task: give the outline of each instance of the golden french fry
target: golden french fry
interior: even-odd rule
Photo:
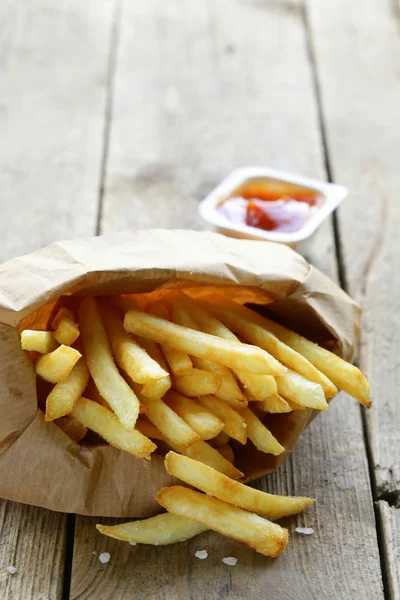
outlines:
[[[308,380],[298,373],[288,369],[286,373],[276,379],[279,394],[285,398],[293,401],[301,405],[320,410],[328,410],[328,405],[326,401],[322,387],[320,385]]]
[[[67,318],[73,321],[75,321],[75,317],[73,311],[68,308],[65,306],[61,306],[58,310],[53,319],[51,323],[52,330],[56,330],[62,318]]]
[[[187,353],[164,344],[161,348],[163,353],[172,373],[177,376],[185,372],[193,366],[191,359]],[[160,303],[151,306],[149,312],[158,317],[166,320],[170,320],[167,308]]]
[[[200,440],[200,436],[177,414],[161,399],[143,399],[147,408],[146,416],[159,430],[167,439],[172,441],[180,447],[187,447]]]
[[[223,457],[227,460],[232,463],[234,463],[234,453],[232,448],[230,444],[229,443],[222,446],[218,447],[218,450]]]
[[[337,387],[355,398],[362,404],[368,407],[371,405],[370,397],[370,385],[366,378],[359,369],[328,350],[292,331],[266,318],[261,317],[257,315],[260,324],[268,330],[284,343],[303,356],[333,383]]]
[[[182,293],[177,296],[176,291],[173,296],[175,305],[182,305],[190,314],[192,319],[196,322],[200,329],[206,333],[229,340],[239,342],[238,337],[207,310],[197,302],[185,294]],[[278,392],[275,380],[271,375],[257,375],[236,369],[235,373],[242,385],[246,396],[249,401],[261,401],[266,397]]]
[[[100,312],[109,340],[115,360],[119,367],[128,374],[133,381],[142,384],[163,378],[168,376],[168,371],[162,368],[157,361],[150,357],[147,353],[125,330],[123,326],[123,320],[113,308],[104,302],[99,303]]]
[[[258,406],[262,411],[270,413],[286,413],[291,411],[291,407],[289,405],[287,401],[278,394],[274,394],[264,399],[264,401],[257,403]]]
[[[213,438],[209,440],[209,442],[213,447],[218,448],[225,445],[229,443],[230,439],[228,435],[223,431],[221,431],[218,435]]]
[[[246,406],[248,401],[240,389],[234,377],[229,369],[222,365],[206,359],[197,357],[193,357],[193,363],[196,368],[216,374],[220,379],[220,384],[214,392],[209,391],[208,394],[214,393],[216,397],[224,401],[233,406]],[[177,324],[197,331],[201,331],[199,327],[184,307],[173,299],[172,305],[173,321]],[[195,394],[198,395],[205,395],[203,394]]]
[[[173,387],[182,394],[191,397],[195,397],[215,393],[221,384],[221,378],[216,373],[194,368],[192,368],[178,377],[174,376],[171,377]]]
[[[165,458],[165,466],[168,473],[191,486],[219,499],[247,510],[276,519],[286,517],[298,513],[315,502],[313,499],[305,497],[287,497],[266,493],[232,480],[214,469],[185,456],[180,455],[174,452],[169,452]]]
[[[165,437],[153,423],[144,415],[141,415],[136,422],[135,427],[139,432],[150,439],[165,440]]]
[[[24,330],[21,334],[21,346],[23,350],[38,352],[41,354],[47,354],[53,351],[57,348],[58,344],[52,332],[46,331],[28,330]]]
[[[171,440],[167,440],[168,444],[177,452],[212,467],[216,470],[224,474],[232,479],[238,479],[243,477],[243,473],[240,471],[207,442],[202,440],[198,441],[186,448],[184,448],[175,444]]]
[[[79,320],[82,339],[89,371],[102,397],[106,400],[125,428],[129,430],[134,428],[139,412],[139,400],[119,372],[113,357],[107,335],[96,301],[93,297],[86,297],[81,301],[79,309]]]
[[[146,398],[153,399],[162,398],[171,387],[172,383],[169,373],[166,376],[159,379],[152,380],[143,385],[141,392]],[[164,371],[168,372],[168,368],[164,357],[158,344],[150,340],[136,336],[137,341],[152,359],[156,361]]]
[[[82,439],[83,439],[87,432],[87,428],[74,418],[70,415],[66,415],[54,421],[71,439],[77,443]]]
[[[55,350],[47,354],[42,355],[37,361],[35,366],[37,375],[52,383],[56,383],[60,381],[64,381],[70,374],[74,366],[80,358],[81,354],[79,351],[68,346],[61,345]]]
[[[217,417],[214,413],[206,409],[200,404],[194,400],[171,390],[162,398],[174,412],[179,416],[199,435],[201,439],[206,440],[213,438],[223,429],[224,425]]]
[[[124,427],[116,416],[98,403],[83,397],[77,400],[71,414],[75,418],[83,425],[89,429],[95,432],[108,442],[109,444],[140,458],[147,458],[157,447],[154,443],[135,429],[129,431]]]
[[[194,519],[206,527],[227,536],[245,543],[266,556],[275,557],[279,556],[285,548],[288,540],[288,531],[280,526],[254,514],[209,496],[190,489],[179,486],[173,486],[166,488],[162,488],[156,495],[156,500],[170,512],[185,517]]]
[[[296,403],[288,399],[286,399],[287,404],[288,404],[292,411],[302,411],[307,410],[307,407]]]
[[[103,406],[112,412],[113,412],[112,409],[106,400],[102,397],[95,384],[93,380],[90,380],[86,388],[84,395],[91,400],[95,401]]]
[[[70,346],[76,341],[80,334],[79,327],[77,323],[68,317],[64,316],[59,320],[58,325],[54,333],[54,338],[61,344],[65,345]]]
[[[240,443],[245,444],[247,440],[247,427],[245,418],[229,405],[225,402],[220,400],[214,396],[208,395],[197,398],[197,401],[217,416],[219,420],[224,423],[223,431],[231,438],[238,440]]]
[[[46,404],[45,421],[51,421],[69,414],[72,410],[75,403],[83,393],[89,381],[89,372],[83,355],[75,365],[67,378],[63,381],[59,381],[53,388],[46,400]]]
[[[251,440],[258,450],[269,454],[278,455],[283,453],[285,449],[265,426],[249,408],[243,408],[240,412],[247,424],[247,437]]]
[[[149,544],[158,546],[167,545],[187,540],[207,530],[206,527],[190,519],[176,515],[167,512],[147,519],[133,521],[112,526],[108,526],[97,524],[96,527],[99,532],[115,539],[135,543]]]
[[[167,344],[182,351],[186,352],[190,355],[208,359],[234,369],[240,368],[250,372],[274,375],[282,374],[286,370],[280,363],[266,352],[256,347],[226,340],[200,332],[189,329],[151,315],[134,310],[130,310],[125,316],[124,326],[127,331],[163,344]]]
[[[253,311],[234,302],[227,298],[223,297],[222,304],[207,304],[212,312],[219,318],[229,327],[233,329],[249,342],[254,344],[267,351],[287,367],[289,367],[311,381],[318,384],[322,387],[327,398],[331,398],[337,393],[337,389],[333,383],[307,359],[288,345],[284,343],[273,333],[267,328],[262,325],[264,318]]]

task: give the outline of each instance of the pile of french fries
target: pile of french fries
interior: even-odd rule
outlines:
[[[110,526],[96,526],[101,533],[125,541],[161,545],[186,540],[208,529],[244,542],[264,555],[276,557],[284,550],[288,539],[288,530],[269,520],[296,514],[314,502],[312,498],[275,496],[246,486],[238,481],[244,475],[235,465],[235,444],[253,443],[260,452],[279,456],[285,449],[263,423],[264,413],[286,413],[308,409],[327,410],[329,401],[341,388],[366,406],[370,406],[368,381],[358,369],[326,349],[213,290],[195,298],[188,292],[169,290],[161,297],[147,294],[75,298],[73,307],[62,305],[51,320],[49,331],[25,330],[21,331],[21,346],[30,353],[38,377],[51,385],[45,404],[45,419],[56,423],[75,441],[84,444],[89,432],[94,432],[109,444],[140,458],[150,459],[152,452],[164,453],[167,472],[191,487],[175,486],[160,489],[155,498],[168,511],[150,519]]]

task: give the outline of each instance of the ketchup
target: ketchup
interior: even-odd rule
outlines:
[[[217,210],[232,222],[242,224],[269,231],[286,232],[295,232],[302,228],[315,210],[323,204],[325,198],[315,190],[276,180],[256,180],[247,183],[237,190],[234,196],[227,199],[217,207]]]

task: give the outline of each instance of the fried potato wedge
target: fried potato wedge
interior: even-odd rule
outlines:
[[[150,544],[157,546],[173,544],[187,540],[207,530],[207,527],[191,519],[172,514],[167,512],[147,519],[118,524],[113,526],[109,526],[97,524],[96,527],[99,532],[110,537],[123,541],[134,543]]]
[[[156,500],[169,512],[188,518],[192,518],[206,527],[227,536],[245,543],[260,553],[270,557],[278,557],[284,550],[288,540],[288,531],[280,526],[254,514],[209,496],[181,486],[174,486],[162,489],[156,494]]]
[[[314,499],[303,497],[290,497],[275,495],[263,492],[233,480],[210,467],[185,456],[180,455],[174,452],[169,452],[165,458],[165,466],[168,473],[191,486],[228,503],[265,516],[276,519],[289,516],[300,512],[305,508],[314,503]]]
[[[111,445],[140,458],[147,458],[157,447],[154,443],[138,431],[134,429],[127,431],[116,416],[98,403],[83,397],[77,400],[71,414],[76,420],[89,429],[97,433]]]

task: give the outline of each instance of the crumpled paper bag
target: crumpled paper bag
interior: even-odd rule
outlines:
[[[220,286],[219,290],[242,302],[266,305],[268,313],[285,324],[315,340],[331,344],[335,351],[346,359],[351,359],[359,335],[360,309],[340,288],[290,248],[273,243],[233,239],[209,232],[158,229],[118,234],[56,243],[26,256],[15,258],[0,266],[0,496],[7,499],[45,507],[54,510],[95,516],[146,517],[161,511],[153,496],[160,487],[171,484],[174,480],[165,472],[162,456],[153,456],[151,461],[141,460],[109,446],[83,447],[75,443],[54,423],[45,423],[43,414],[37,405],[35,374],[28,354],[20,349],[19,330],[20,326],[41,328],[46,326],[62,294],[81,295],[150,292],[163,286],[195,289],[199,286]],[[245,474],[246,481],[277,470],[316,411],[307,410],[280,415],[266,415],[265,422],[288,451],[277,458],[261,453],[249,444],[237,453],[237,465]]]

